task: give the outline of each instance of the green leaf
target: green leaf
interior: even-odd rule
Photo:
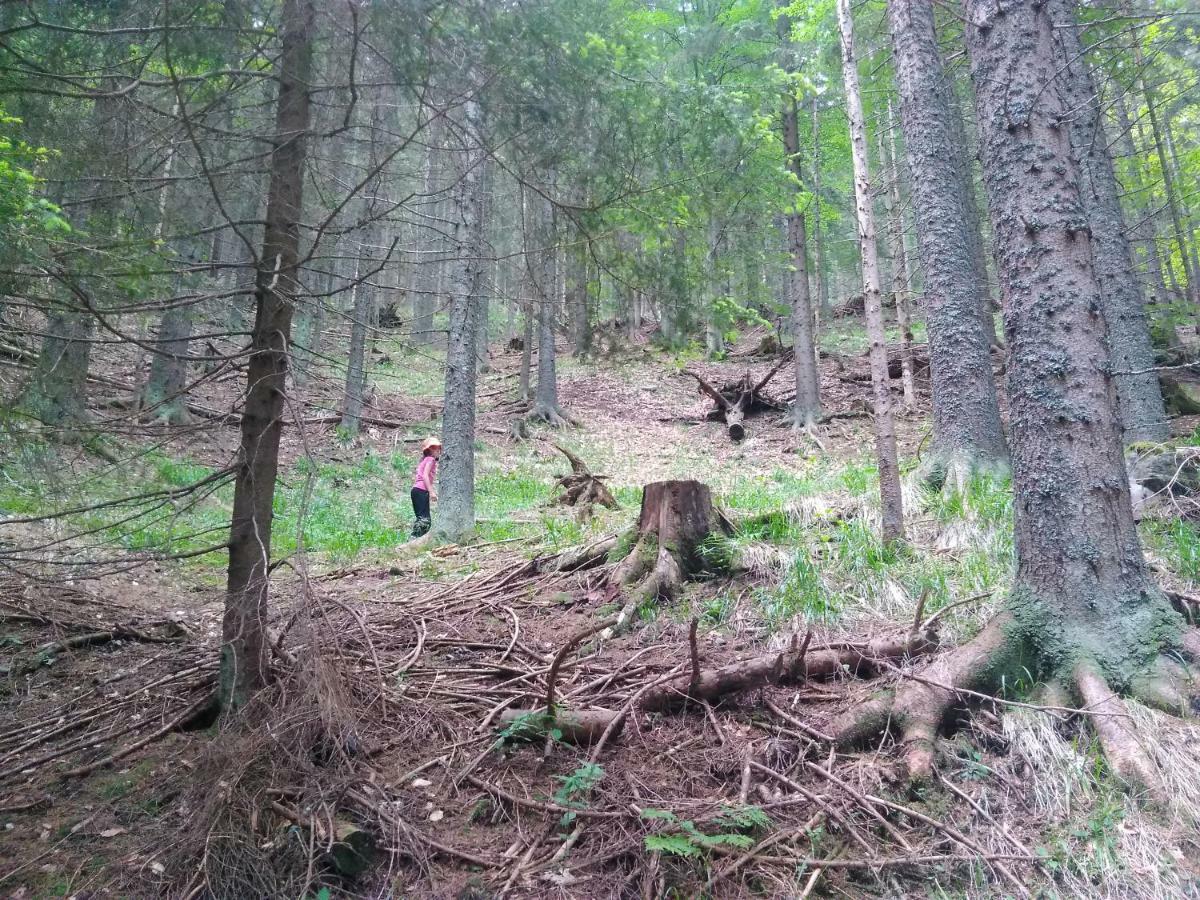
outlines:
[[[684,835],[676,834],[662,835],[662,834],[646,836],[644,843],[647,850],[653,852],[660,852],[687,857],[696,857],[701,855],[701,850]]]

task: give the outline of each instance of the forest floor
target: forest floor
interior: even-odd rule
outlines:
[[[749,419],[747,440],[731,443],[684,366],[715,382],[768,371],[778,360],[754,355],[750,337],[721,362],[667,356],[644,344],[591,364],[561,359],[560,402],[582,424],[515,444],[507,437],[519,355],[497,351],[480,387],[477,542],[416,553],[403,548],[410,522],[407,495],[418,440],[436,429],[441,385],[437,355],[394,363],[382,344],[374,370],[376,424],[352,441],[322,420],[338,393],[317,380],[304,389],[306,427],[287,429],[278,503],[272,607],[274,656],[281,679],[239,724],[224,726],[204,713],[217,668],[224,570],[220,555],[126,567],[124,555],[168,543],[181,552],[220,542],[229,514],[230,488],[181,494],[131,522],[122,508],[87,511],[62,522],[7,526],[0,538],[23,554],[25,574],[3,576],[0,602],[0,897],[488,897],[839,896],[862,897],[1200,897],[1200,781],[1194,775],[1200,728],[1130,703],[1131,715],[1162,768],[1172,796],[1159,807],[1125,795],[1112,782],[1083,718],[1035,704],[1035,684],[1007,685],[1003,700],[962,711],[940,749],[935,781],[915,788],[902,783],[888,739],[854,753],[834,751],[822,738],[836,718],[900,679],[919,675],[927,656],[836,667],[832,677],[767,684],[715,704],[648,713],[637,702],[653,684],[692,674],[691,628],[701,670],[785,650],[804,638],[810,656],[844,654],[937,615],[938,639],[952,645],[973,634],[1001,600],[1013,570],[1010,484],[982,478],[954,497],[926,493],[912,474],[929,436],[927,382],[918,380],[918,406],[899,417],[909,543],[899,549],[879,543],[866,368],[859,329],[836,322],[821,366],[826,410],[840,415],[813,439],[798,439],[773,415]],[[629,531],[644,483],[675,477],[703,480],[737,527],[715,551],[712,568],[669,603],[644,604],[631,627],[610,636],[588,634],[621,606],[605,582],[611,563],[556,572],[559,554]],[[102,455],[8,438],[0,507],[10,517],[193,483],[230,462],[238,429],[204,420],[196,429],[144,430]],[[623,728],[589,747],[543,737],[533,716],[499,728],[504,709],[542,709],[549,691],[564,707],[628,712]],[[1167,517],[1143,521],[1143,540],[1165,584],[1191,592],[1200,580],[1200,541],[1192,524]],[[608,478],[620,506],[583,521],[555,502],[555,479],[569,469],[554,440]],[[197,407],[227,409],[238,382],[209,384]],[[1181,441],[1195,444],[1195,421],[1177,421]],[[789,400],[786,370],[767,392]],[[91,532],[61,543],[69,525]],[[102,376],[120,388],[120,365]]]

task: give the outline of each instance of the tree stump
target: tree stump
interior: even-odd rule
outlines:
[[[637,540],[631,552],[615,569],[610,580],[610,586],[618,591],[631,590],[630,597],[618,619],[618,626],[624,624],[639,605],[646,602],[671,599],[681,582],[705,568],[700,546],[713,534],[729,532],[728,525],[712,504],[711,492],[707,485],[695,480],[675,480],[647,484],[644,488],[640,514],[637,526]]]

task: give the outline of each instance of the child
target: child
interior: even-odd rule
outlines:
[[[437,501],[436,482],[437,463],[442,449],[440,439],[436,437],[428,437],[422,444],[422,456],[417,466],[411,493],[411,499],[415,516],[415,521],[411,537],[418,538],[428,533],[431,527],[430,501]]]

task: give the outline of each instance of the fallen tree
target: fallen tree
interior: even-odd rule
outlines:
[[[809,651],[807,637],[798,647],[795,640],[788,649],[752,657],[706,671],[699,670],[695,662],[692,673],[653,689],[643,696],[640,706],[646,711],[667,711],[679,709],[691,702],[713,702],[735,694],[774,684],[800,683],[807,679],[830,677],[842,672],[855,675],[869,676],[877,673],[882,663],[925,654],[938,645],[932,631],[917,629],[904,634],[881,637],[862,643],[849,643]],[[693,647],[693,659],[698,656]]]
[[[713,400],[715,407],[706,416],[711,421],[720,421],[726,425],[730,438],[737,443],[745,438],[745,419],[751,415],[768,411],[783,412],[787,409],[783,404],[767,396],[764,392],[766,387],[787,361],[787,357],[778,363],[762,378],[756,382],[752,381],[748,370],[736,381],[717,389],[700,374],[692,370],[683,370],[686,374],[697,380],[701,392]]]

